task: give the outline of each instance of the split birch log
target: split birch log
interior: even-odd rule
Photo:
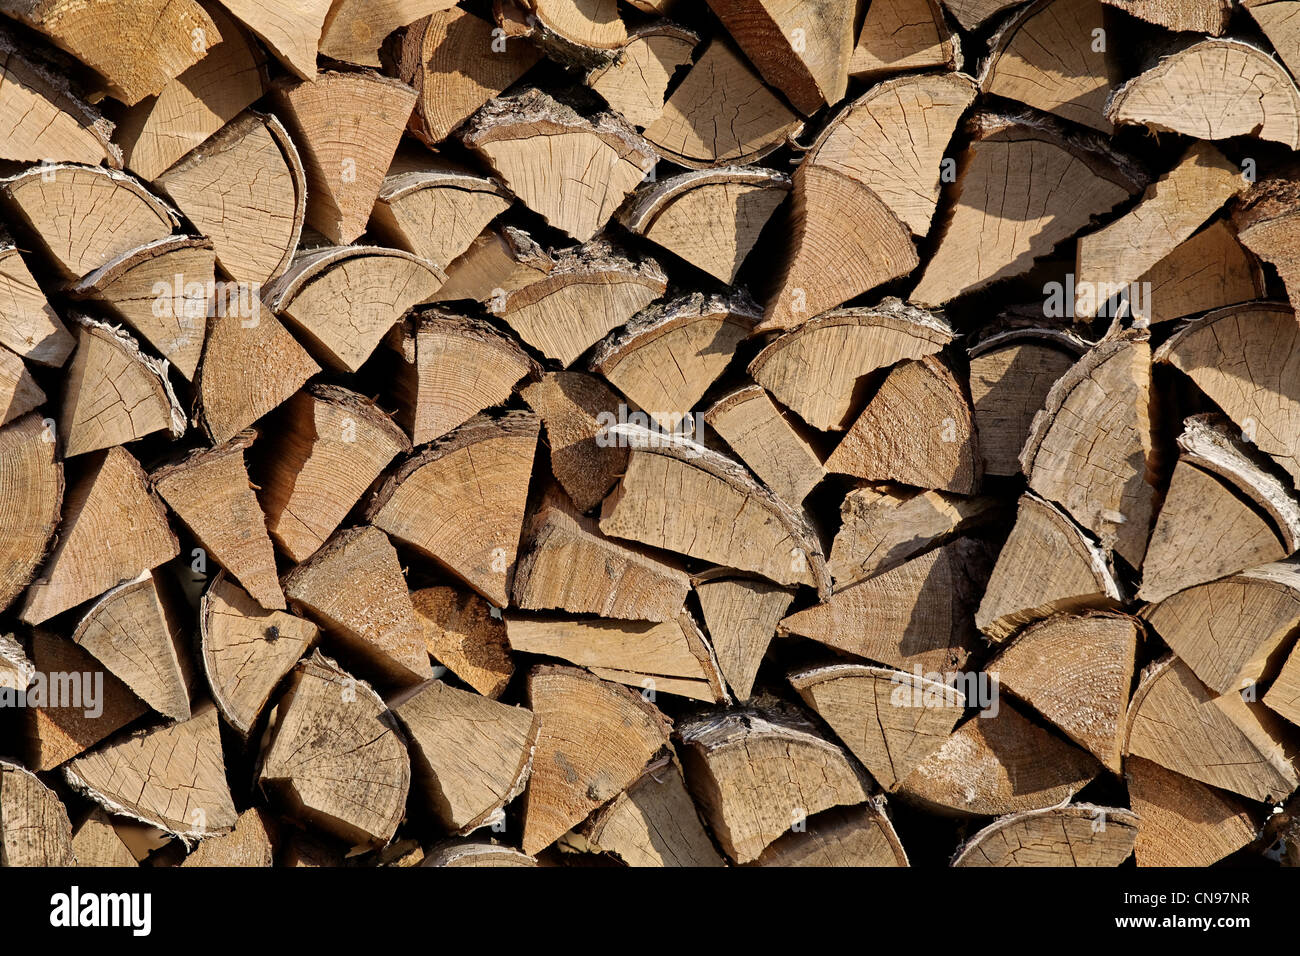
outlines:
[[[15,244],[4,228],[0,226],[0,345],[31,363],[52,367],[62,367],[75,345],[74,339],[37,284]]]
[[[155,568],[178,554],[178,541],[167,524],[163,504],[150,492],[144,472],[132,456],[119,446],[90,458],[66,493],[58,540],[40,575],[28,589],[19,618],[32,626],[138,576],[140,571]]]
[[[1211,865],[1254,841],[1258,829],[1246,804],[1234,796],[1167,770],[1156,763],[1132,755],[1125,762],[1125,772],[1131,804],[1139,819],[1135,854],[1137,866],[1202,867]]]
[[[204,841],[194,852],[189,854],[180,865],[186,867],[266,868],[274,866],[273,850],[265,819],[260,808],[251,808],[239,814],[232,831],[228,834]]]
[[[742,461],[779,497],[793,504],[799,505],[827,473],[820,458],[803,435],[798,432],[761,386],[749,385],[723,396],[703,414],[704,421],[719,434]]]
[[[880,84],[849,105],[828,125],[802,159],[793,178],[792,248],[779,290],[770,300],[760,330],[786,329],[912,271],[920,264],[911,236],[927,234],[938,201],[942,160],[957,124],[976,97],[977,87],[969,77],[955,73],[899,77]]]
[[[379,51],[386,37],[398,29],[454,6],[455,0],[337,0],[332,5],[323,27],[318,47],[319,55],[348,63],[374,67],[380,67]]]
[[[428,654],[395,549],[382,532],[369,526],[345,529],[335,534],[307,561],[284,578],[284,591],[292,607],[318,623],[325,633],[387,682],[408,686],[433,677]]]
[[[288,688],[276,704],[263,743],[264,753],[258,777],[262,789],[292,815],[318,829],[356,845],[377,849],[389,843],[404,815],[411,778],[411,766],[406,747],[384,702],[366,683],[357,680],[317,650],[294,668]]]
[[[793,591],[759,579],[733,576],[711,576],[704,580],[697,580],[694,586],[703,614],[705,626],[712,644],[719,669],[734,696],[742,702],[751,698],[756,675],[779,623],[788,610],[794,595]]]
[[[216,708],[209,704],[186,721],[138,731],[71,761],[63,772],[69,784],[116,816],[130,817],[178,836],[187,843],[229,833],[237,818],[225,776]]]
[[[4,493],[0,495],[0,610],[6,609],[27,586],[44,559],[53,534],[61,519],[65,485],[63,468],[50,426],[37,414],[28,414],[0,428],[0,471],[6,476]],[[67,535],[69,526],[65,524],[63,536]]]
[[[265,456],[260,456],[260,499],[269,532],[278,547],[295,562],[306,561],[339,525],[366,490],[396,456],[411,449],[405,434],[377,407],[358,394],[335,386],[320,385],[294,395],[273,427],[267,428]]]
[[[903,847],[883,808],[883,798],[876,797],[872,801],[853,807],[828,809],[808,822],[806,829],[789,832],[769,845],[751,865],[778,867],[905,867],[910,865]]]
[[[411,592],[411,599],[423,632],[426,648],[433,657],[468,685],[487,698],[496,699],[503,694],[514,672],[514,666],[510,656],[505,621],[491,613],[493,608],[480,596],[443,586],[436,586]]]
[[[909,299],[919,305],[934,308],[964,294],[1030,270],[1035,259],[1048,255],[1054,247],[1147,186],[1145,174],[1094,134],[1071,132],[1043,116],[1002,116],[986,113],[978,115],[967,125],[973,139],[958,164],[957,196],[941,229],[939,244]]]
[[[318,46],[325,20],[333,4],[331,0],[290,0],[286,3],[266,0],[220,0],[223,6],[261,39],[286,68],[299,78],[309,80],[315,77]]]
[[[667,89],[676,71],[691,62],[693,50],[700,43],[700,36],[692,31],[666,21],[659,21],[632,31],[612,64],[592,69],[584,79],[585,84],[600,94],[613,110],[638,129],[644,129],[654,123],[664,110]]]
[[[868,6],[849,64],[849,76],[859,79],[873,81],[898,72],[934,68],[959,71],[964,66],[959,36],[948,24],[938,0],[877,0]]]
[[[1207,141],[1246,136],[1282,143],[1292,149],[1300,148],[1300,90],[1282,65],[1265,51],[1240,40],[1206,38],[1162,59],[1156,66],[1128,81],[1113,93],[1107,107],[1106,117],[1117,125],[1139,125],[1156,132],[1175,132]]]
[[[963,28],[969,31],[974,30],[995,15],[1008,8],[1016,5],[1017,0],[943,0],[944,5]]]
[[[540,726],[524,808],[523,852],[530,854],[549,846],[596,809],[627,788],[641,775],[648,761],[669,745],[670,723],[639,694],[571,667],[537,666],[529,675],[527,686],[528,702]]]
[[[243,736],[247,737],[280,681],[316,642],[319,632],[315,624],[282,611],[266,610],[224,574],[219,573],[202,597],[199,612],[202,663],[209,688],[223,718]]]
[[[466,834],[485,825],[524,789],[531,771],[539,729],[537,718],[527,709],[514,707],[431,680],[389,700],[387,704],[410,736],[415,784],[422,789],[438,821],[451,832]]]
[[[1293,75],[1300,64],[1300,32],[1294,19],[1297,9],[1295,0],[1243,0],[1243,5],[1269,41],[1277,54]]]
[[[1004,641],[1025,625],[1060,612],[1075,612],[1092,608],[1103,609],[1117,606],[1123,600],[1107,553],[1097,548],[1061,509],[1028,492],[1020,500],[1015,524],[1000,553],[975,617],[976,626],[993,642]]]
[[[1233,0],[1103,0],[1103,2],[1149,22],[1162,26],[1172,31],[1206,33],[1216,36],[1222,35],[1231,17],[1233,9]],[[1253,0],[1245,0],[1249,5]]]
[[[72,836],[72,849],[78,866],[101,868],[128,868],[138,866],[137,860],[118,835],[108,814],[98,806],[74,830]]]
[[[1067,806],[1024,811],[1003,817],[978,832],[959,848],[951,863],[955,867],[1117,867],[1132,855],[1143,819],[1126,808],[1101,807],[1090,804],[1072,804]]]
[[[77,865],[72,842],[72,828],[62,801],[34,775],[16,763],[0,760],[0,867],[64,867]]]
[[[733,862],[742,864],[754,860],[780,836],[819,812],[833,807],[861,805],[869,799],[868,784],[841,747],[815,734],[811,724],[797,715],[742,711],[700,717],[681,726],[678,731],[686,780],[696,802],[719,844]]]
[[[466,299],[498,307],[504,295],[544,278],[556,264],[551,256],[524,231],[512,226],[488,227],[473,240],[467,250],[447,267],[448,279],[430,301],[449,302]]]
[[[1138,279],[1139,287],[1149,283],[1150,295],[1142,294],[1143,303],[1134,308],[1135,325],[1160,323],[1267,297],[1266,285],[1260,265],[1252,252],[1274,263],[1281,272],[1288,267],[1282,257],[1287,253],[1277,252],[1268,226],[1243,232],[1240,239],[1233,227],[1222,220],[1213,220],[1210,224],[1176,247]],[[1251,251],[1242,246],[1249,232]],[[1279,239],[1285,232],[1285,227],[1276,234]]]
[[[807,704],[821,716],[883,789],[892,790],[922,761],[945,742],[966,708],[965,696],[954,687],[920,674],[858,664],[838,664],[805,669],[788,675],[791,684]]]
[[[600,503],[625,471],[629,453],[627,448],[607,439],[601,431],[606,421],[618,421],[621,404],[619,397],[600,379],[574,371],[548,372],[537,381],[520,390],[521,397],[544,422],[552,472],[578,510],[587,512]]]

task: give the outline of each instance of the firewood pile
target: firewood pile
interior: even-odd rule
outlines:
[[[1300,561],[1300,88],[1300,0],[374,0],[0,0],[0,865],[185,866],[1195,866],[1300,860]]]

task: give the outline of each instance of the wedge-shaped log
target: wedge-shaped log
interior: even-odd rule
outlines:
[[[1231,17],[1233,8],[1232,0],[1102,0],[1106,3],[1130,14],[1173,31],[1208,33],[1217,36],[1222,35]],[[1246,0],[1247,6],[1258,0]]]
[[[819,456],[806,439],[760,386],[749,385],[725,395],[703,413],[704,421],[719,434],[760,479],[780,497],[792,503],[799,504],[827,474]]]
[[[325,20],[332,6],[332,0],[290,0],[286,2],[270,3],[265,0],[221,0],[223,6],[261,39],[269,50],[295,75],[303,79],[311,79],[315,76],[318,46]]]
[[[585,77],[586,85],[598,92],[615,111],[635,127],[642,129],[652,124],[663,112],[667,89],[676,71],[691,62],[693,50],[701,40],[695,32],[667,21],[657,21],[632,31],[612,63],[594,68]]]
[[[1135,855],[1137,866],[1192,867],[1209,866],[1252,842],[1259,831],[1247,804],[1233,795],[1204,785],[1140,757],[1130,756],[1124,763],[1131,805],[1139,818]]]
[[[75,346],[75,341],[33,277],[13,240],[4,228],[0,226],[0,345],[29,362],[44,366],[61,367]]]
[[[430,301],[445,302],[467,299],[487,304],[500,304],[502,296],[544,278],[556,264],[551,256],[524,231],[512,226],[488,227],[472,241],[468,249],[447,267],[448,279]]]
[[[274,865],[273,849],[263,812],[259,807],[253,807],[240,814],[231,832],[205,841],[179,865],[185,867],[268,868]]]
[[[492,607],[481,596],[444,586],[435,586],[411,592],[411,599],[423,631],[426,647],[436,660],[485,697],[493,699],[499,698],[505,690],[514,671],[504,621],[492,615]]]
[[[963,62],[959,36],[948,24],[938,0],[876,0],[868,8],[849,63],[850,77],[871,81],[904,71],[933,68],[961,70]]]
[[[705,580],[696,580],[695,589],[703,612],[705,627],[711,640],[719,668],[734,696],[743,701],[750,698],[757,672],[779,623],[788,610],[794,596],[793,591],[756,578],[732,576],[710,576]]]
[[[101,808],[97,807],[74,829],[72,837],[72,847],[78,866],[101,868],[128,868],[138,866],[138,862],[116,832],[111,817]]]
[[[616,0],[597,0],[593,3],[583,3],[578,0],[518,0],[513,4],[507,1],[495,3],[496,18],[505,25],[506,35],[529,35],[554,57],[567,64],[584,65],[607,62],[628,39],[626,27],[619,15]]]
[[[1260,181],[1242,197],[1233,215],[1234,223],[1240,231],[1240,241],[1253,253],[1274,266],[1285,285],[1293,308],[1300,302],[1300,253],[1297,249],[1296,238],[1300,230],[1300,197],[1291,181],[1285,178],[1268,178]],[[1259,293],[1252,298],[1263,298],[1267,295],[1261,282]]]
[[[610,440],[601,431],[608,423],[618,421],[622,400],[599,378],[572,371],[548,372],[540,380],[521,389],[520,395],[545,424],[546,442],[550,448],[551,471],[579,510],[585,512],[599,504],[625,471],[629,453],[628,448]]]
[[[71,824],[62,801],[34,775],[16,763],[0,760],[0,865],[8,867],[62,867],[78,865],[73,849]]]
[[[1080,803],[1059,807],[1023,811],[1002,817],[978,832],[959,848],[951,863],[955,867],[1117,867],[1133,854],[1142,818],[1129,809]]]
[[[4,490],[0,495],[0,610],[6,609],[27,586],[44,558],[52,536],[61,519],[65,485],[63,467],[52,432],[39,414],[28,414],[0,428],[0,469],[6,477]],[[67,536],[68,528],[65,524],[63,536]]]
[[[1300,35],[1295,18],[1297,11],[1296,0],[1243,0],[1243,5],[1267,38],[1282,61],[1293,74],[1300,65]]]
[[[46,400],[46,396],[28,370],[22,359],[6,348],[0,345],[0,425],[6,424],[43,404]]]
[[[944,5],[962,27],[968,30],[974,30],[995,15],[1008,8],[1016,5],[1016,0],[943,0]]]
[[[825,811],[808,821],[803,831],[792,830],[769,845],[751,865],[781,867],[903,867],[910,866],[904,849],[884,809],[883,798],[877,797],[866,803],[851,807],[838,807]]]
[[[318,49],[320,55],[348,63],[376,67],[381,66],[379,52],[386,37],[394,31],[435,13],[442,12],[455,5],[454,0],[335,0],[323,26]]]
[[[1270,227],[1263,227],[1257,232],[1247,228],[1239,236],[1234,226],[1216,218],[1207,226],[1177,246],[1139,278],[1139,283],[1150,283],[1150,297],[1133,310],[1138,323],[1156,324],[1267,297],[1267,288],[1257,255],[1273,263],[1282,274],[1288,274],[1290,241],[1286,236],[1291,224],[1279,223],[1280,229],[1272,236]],[[1300,288],[1300,275],[1288,284]],[[1249,236],[1249,251],[1244,244]]]

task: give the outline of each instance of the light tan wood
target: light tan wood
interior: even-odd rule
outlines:
[[[613,110],[638,129],[649,127],[662,114],[666,100],[666,91],[676,71],[691,62],[693,50],[701,40],[695,32],[666,21],[658,21],[632,31],[612,64],[592,69],[585,78],[585,84],[600,94]]]
[[[1135,854],[1137,866],[1192,867],[1209,866],[1253,841],[1258,828],[1246,804],[1232,795],[1206,786],[1139,757],[1130,757],[1125,762],[1125,772],[1132,807],[1139,817]]]
[[[963,28],[973,30],[1003,10],[1016,5],[1015,0],[943,0],[944,5]]]
[[[1000,818],[977,833],[961,846],[951,862],[953,867],[1117,867],[1133,854],[1142,820],[1139,815],[1125,808],[1101,807],[1090,804],[1072,804],[1067,806],[1023,811]]]
[[[188,855],[180,865],[186,867],[270,868],[274,861],[271,839],[261,809],[251,808],[239,814],[232,831],[228,834],[204,841],[194,852]]]
[[[539,864],[535,858],[511,848],[488,843],[459,843],[432,850],[419,866],[446,867],[534,867]]]
[[[1286,658],[1274,681],[1262,699],[1269,708],[1284,717],[1293,724],[1300,725],[1300,658],[1293,647],[1291,652]]]
[[[1243,0],[1243,5],[1267,38],[1277,54],[1293,75],[1300,64],[1300,32],[1294,15],[1300,10],[1296,5],[1296,0]]]
[[[505,623],[499,616],[493,616],[491,606],[480,596],[444,586],[435,586],[411,592],[411,600],[423,632],[426,648],[437,661],[486,698],[497,699],[503,694],[514,672],[514,666],[510,656]]]
[[[935,67],[952,70],[961,70],[963,61],[959,35],[948,25],[938,0],[876,0],[868,5],[849,65],[850,76],[870,81],[898,72]]]
[[[139,866],[136,859],[117,834],[108,815],[102,808],[96,807],[74,830],[72,836],[72,849],[78,866],[101,868],[127,868]]]
[[[324,23],[318,49],[319,55],[349,63],[374,67],[381,66],[379,52],[385,38],[398,29],[455,6],[454,0],[342,0],[335,0]]]
[[[1293,309],[1300,300],[1300,261],[1297,257],[1295,235],[1298,219],[1297,202],[1300,198],[1293,184],[1283,178],[1268,178],[1260,181],[1241,198],[1233,217],[1240,234],[1241,241],[1253,254],[1274,265],[1287,290]],[[1254,298],[1266,298],[1263,287]]]
[[[46,396],[34,379],[21,358],[6,348],[0,345],[0,426],[7,424],[46,402]]]
[[[1250,234],[1252,249],[1247,251],[1234,228],[1223,220],[1217,219],[1177,246],[1139,278],[1139,283],[1150,283],[1150,301],[1133,310],[1138,322],[1155,324],[1266,297],[1266,286],[1261,267],[1253,252],[1285,268],[1275,256],[1272,241],[1265,246],[1265,229]]]
[[[467,250],[447,267],[448,278],[431,301],[447,302],[466,299],[498,307],[503,296],[545,277],[556,264],[550,255],[525,232],[513,226],[488,227],[474,239]]]
[[[221,4],[262,40],[270,51],[294,74],[303,79],[312,79],[316,74],[317,51],[325,19],[332,5],[331,0],[222,0]]]
[[[579,511],[589,511],[601,502],[625,470],[629,454],[627,447],[607,440],[600,431],[608,421],[618,421],[621,399],[599,378],[572,371],[547,372],[537,381],[520,390],[521,397],[544,422],[552,472]]]
[[[0,867],[40,867],[73,866],[78,862],[74,855],[71,826],[66,810],[56,794],[48,788],[34,775],[16,763],[0,760]]]
[[[749,385],[723,396],[703,414],[704,421],[720,435],[737,455],[777,495],[792,503],[801,503],[826,474],[820,458],[806,439],[760,386]]]
[[[905,867],[910,865],[903,847],[884,809],[884,799],[878,797],[867,803],[848,808],[835,808],[825,811],[809,821],[805,830],[789,832],[769,845],[752,865],[782,867]]]
[[[516,9],[497,1],[494,6],[498,22],[504,23],[508,34],[519,29],[519,20],[526,20],[525,35],[530,35],[552,55],[562,62],[580,65],[605,62],[627,41],[627,29],[619,15],[615,0],[520,0]]]
[[[75,347],[75,340],[47,300],[7,231],[0,227],[0,345],[31,363],[60,368]]]
[[[1103,0],[1103,2],[1149,22],[1163,26],[1170,30],[1203,33],[1219,36],[1223,34],[1232,15],[1233,7],[1231,0]],[[1247,6],[1255,0],[1246,0]]]

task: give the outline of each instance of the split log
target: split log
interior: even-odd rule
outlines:
[[[460,135],[465,145],[482,157],[516,196],[553,226],[585,243],[598,233],[631,190],[653,170],[657,158],[651,146],[625,121],[609,112],[587,118],[538,89],[491,100],[469,120]]]
[[[977,89],[970,77],[955,73],[899,77],[880,84],[852,103],[829,124],[802,159],[795,174],[792,213],[793,249],[778,291],[770,300],[760,330],[792,328],[805,318],[833,308],[884,283],[912,272],[920,262],[911,236],[927,234],[939,197],[942,160],[959,120],[975,99]]]
[[[1234,691],[1217,697],[1179,660],[1170,654],[1145,669],[1130,704],[1125,754],[1148,759],[1171,771],[1255,800],[1278,802],[1300,785],[1292,758],[1294,729],[1257,702],[1247,700]]]
[[[977,115],[968,125],[973,140],[958,163],[957,195],[940,233],[940,242],[909,299],[923,307],[937,307],[957,297],[1030,270],[1035,259],[1048,255],[1054,247],[1147,186],[1145,174],[1096,135],[1068,131],[1045,117],[984,115]]]
[[[1096,547],[1062,510],[1028,492],[1020,498],[1016,521],[994,567],[975,618],[976,626],[994,642],[1004,641],[1024,625],[1059,612],[1075,612],[1091,608],[1105,609],[1117,606],[1123,599],[1107,554]]]
[[[1300,32],[1294,19],[1297,11],[1296,0],[1243,0],[1243,5],[1269,41],[1277,54],[1293,75],[1300,66]]]
[[[461,592],[451,587],[437,586],[411,592],[411,600],[423,632],[427,650],[441,664],[485,697],[495,699],[503,694],[514,672],[514,666],[510,656],[505,623],[499,616],[493,616],[491,606],[476,594]]]
[[[905,867],[910,865],[903,847],[884,810],[882,798],[874,798],[871,802],[848,808],[836,808],[825,811],[809,821],[805,830],[789,832],[768,846],[751,866],[792,867]]]
[[[60,523],[64,493],[63,465],[57,453],[57,445],[47,425],[38,414],[30,414],[0,428],[0,470],[5,476],[5,491],[0,497],[0,610],[6,609],[27,586],[44,558],[55,529]]]
[[[537,718],[525,708],[514,707],[431,680],[389,700],[389,706],[410,736],[416,785],[422,787],[437,819],[446,829],[464,835],[485,825],[524,789],[531,771],[539,730]]]
[[[58,540],[38,579],[29,587],[19,617],[26,623],[36,625],[113,587],[171,559],[179,552],[178,541],[167,525],[164,505],[150,492],[144,472],[132,456],[119,446],[88,459],[81,474],[72,483],[65,498]]]
[[[0,426],[7,424],[45,403],[46,396],[28,370],[20,357],[0,345]]]
[[[494,8],[497,21],[502,24],[507,35],[523,35],[531,37],[555,58],[568,65],[587,66],[608,62],[627,41],[627,29],[619,15],[615,0],[597,0],[593,4],[573,0],[500,0],[496,0]]]
[[[202,597],[199,613],[202,662],[212,696],[224,720],[246,738],[280,681],[316,642],[319,631],[315,624],[282,611],[266,610],[223,574],[219,573]]]
[[[1220,36],[1224,33],[1233,11],[1233,0],[1103,0],[1103,2],[1144,20],[1164,27],[1170,30],[1203,33]],[[1255,0],[1245,0],[1249,4]]]
[[[555,267],[552,257],[525,232],[512,226],[500,228],[488,227],[473,240],[467,250],[447,267],[448,279],[430,301],[447,302],[465,299],[487,304],[492,307],[499,306],[502,296],[542,279]]]
[[[1262,700],[1272,710],[1285,718],[1293,724],[1300,725],[1300,655],[1296,655],[1294,646]]]
[[[679,85],[670,95],[659,117],[644,130],[644,136],[661,158],[691,169],[753,164],[782,146],[804,128],[801,119],[765,85],[749,64],[724,37],[713,38]]]
[[[62,801],[34,775],[15,763],[0,760],[0,867],[66,867],[78,864],[73,849],[71,824]]]
[[[818,713],[883,788],[891,791],[927,756],[944,744],[966,708],[965,696],[956,688],[917,673],[856,664],[841,664],[809,668],[790,674],[789,681],[806,703]]]
[[[108,814],[102,808],[97,807],[77,826],[72,835],[72,849],[78,866],[101,868],[126,868],[138,866],[137,860],[118,835]]]
[[[411,778],[411,766],[407,750],[383,701],[367,684],[352,677],[318,650],[294,668],[288,688],[277,703],[263,743],[264,755],[258,777],[263,790],[292,815],[351,844],[375,849],[388,844],[404,815]]]
[[[1275,267],[1286,288],[1293,307],[1300,303],[1300,259],[1297,255],[1295,237],[1300,216],[1300,195],[1288,179],[1270,178],[1261,181],[1243,196],[1234,214],[1234,221],[1240,232],[1240,240],[1249,250]],[[1263,289],[1255,298],[1265,298]]]
[[[1158,64],[1116,89],[1107,106],[1107,118],[1117,125],[1138,125],[1157,132],[1174,132],[1205,140],[1217,140],[1246,135],[1281,143],[1292,149],[1300,148],[1300,88],[1282,66],[1265,51],[1240,40],[1206,38],[1160,60]]]
[[[548,372],[539,380],[520,390],[521,397],[544,422],[550,453],[551,472],[580,511],[587,512],[600,503],[625,471],[629,453],[627,448],[606,440],[601,433],[604,421],[617,421],[621,400],[601,379],[575,372]]]
[[[457,843],[430,851],[420,866],[439,867],[534,867],[539,864],[535,858],[508,847],[484,843]]]
[[[31,363],[53,367],[61,367],[75,346],[75,341],[33,277],[12,239],[4,228],[0,226],[0,345]]]
[[[669,745],[670,723],[640,695],[575,668],[556,666],[537,666],[528,677],[528,702],[540,725],[530,781],[525,796],[522,851],[532,854],[552,844],[596,809],[627,788],[640,776],[649,760]]]
[[[322,56],[348,63],[374,67],[380,67],[379,51],[386,37],[398,29],[454,6],[454,0],[335,0],[324,23],[317,51]]]
[[[863,80],[874,81],[898,72],[935,68],[958,71],[964,66],[959,36],[948,24],[938,0],[876,0],[868,6],[849,65],[849,76]]]
[[[300,78],[309,80],[315,77],[318,46],[325,20],[332,6],[332,0],[291,0],[287,3],[264,0],[221,0],[222,5],[258,36],[287,69]]]
[[[1267,297],[1266,285],[1260,265],[1252,252],[1272,262],[1282,271],[1284,254],[1265,235],[1269,227],[1243,231],[1240,239],[1233,227],[1222,220],[1216,220],[1176,247],[1138,279],[1139,285],[1149,284],[1150,295],[1142,295],[1143,302],[1133,309],[1135,325],[1160,323]],[[1250,251],[1243,247],[1248,231]],[[1292,284],[1300,288],[1300,276]]]
[[[355,241],[364,231],[383,180],[415,104],[416,92],[401,81],[369,71],[320,73],[312,81],[277,85],[273,99],[301,152],[308,183],[307,222],[332,242],[342,245]]]
[[[1131,804],[1139,819],[1135,856],[1138,867],[1203,867],[1211,865],[1254,841],[1258,829],[1246,804],[1234,796],[1167,770],[1156,763],[1137,757],[1129,757],[1124,764]]]
[[[976,29],[996,14],[1017,4],[1017,0],[943,0],[944,5],[963,28],[969,31]]]
[[[332,536],[308,561],[298,566],[284,578],[284,592],[294,609],[317,622],[327,634],[387,682],[407,686],[433,677],[420,626],[416,618],[395,549],[382,532],[369,526],[345,529]]]
[[[188,855],[180,865],[184,867],[267,868],[274,866],[273,850],[265,819],[260,808],[251,808],[239,814],[232,831],[228,834],[204,841],[194,852]]]
[[[975,644],[975,630],[972,619],[975,603],[988,576],[991,557],[985,545],[975,539],[962,538],[922,554],[889,571],[840,589],[822,603],[797,612],[781,621],[779,632],[803,636],[844,652],[899,668],[920,667],[927,672],[951,670],[963,666]]]
[[[700,42],[699,34],[666,21],[660,21],[630,32],[627,40],[612,63],[592,69],[585,77],[585,84],[600,94],[613,110],[638,129],[643,129],[653,124],[663,112],[667,88],[676,71],[691,62],[693,50]]]
[[[758,579],[732,576],[710,576],[694,584],[719,669],[735,697],[743,702],[751,697],[757,672],[779,623],[793,600],[793,591]]]
[[[506,607],[513,577],[540,425],[535,415],[511,411],[497,420],[480,415],[404,462],[384,480],[368,505],[367,519],[401,543],[432,559],[498,607]]]
[[[1002,817],[978,832],[959,848],[951,863],[955,867],[1117,867],[1133,854],[1143,818],[1126,808],[1102,807],[1090,804],[1072,804],[1067,806],[1024,811]]]
[[[827,474],[820,458],[807,441],[793,426],[761,386],[749,385],[723,396],[703,414],[704,421],[719,434],[742,461],[779,497],[797,506]]]
[[[186,721],[146,729],[117,740],[70,762],[63,772],[70,785],[117,816],[129,817],[181,837],[183,841],[200,840],[230,832],[237,818],[225,776],[216,708],[208,705]]]
[[[721,847],[736,864],[756,860],[764,850],[786,832],[823,810],[839,806],[856,806],[869,800],[868,784],[841,747],[815,734],[811,723],[795,715],[741,711],[702,717],[685,724],[678,729],[687,784]]]

